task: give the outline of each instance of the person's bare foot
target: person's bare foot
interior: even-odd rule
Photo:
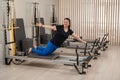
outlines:
[[[37,47],[38,46],[34,45],[34,49],[37,49]]]
[[[32,48],[27,49],[25,50],[25,54],[23,55],[28,56],[31,52]]]
[[[32,50],[32,48],[29,48],[28,52],[28,56]]]

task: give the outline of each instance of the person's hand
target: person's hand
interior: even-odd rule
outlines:
[[[82,42],[85,44],[88,42],[84,41]]]
[[[38,27],[41,27],[42,25],[42,23],[36,23],[37,28]]]

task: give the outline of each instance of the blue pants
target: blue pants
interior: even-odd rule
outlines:
[[[51,41],[48,41],[48,42],[45,48],[40,46],[36,46],[38,47],[35,49],[33,47],[31,52],[41,56],[45,56],[50,54],[54,52],[58,47],[54,45]]]

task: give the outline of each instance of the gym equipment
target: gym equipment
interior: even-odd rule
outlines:
[[[19,29],[15,30],[15,35],[16,45],[17,51],[25,51],[23,50],[22,49],[22,39],[23,41],[26,37],[24,26],[24,22],[22,18],[16,18],[16,26],[19,26]],[[18,37],[18,35],[19,35],[19,36]]]
[[[27,56],[33,58],[34,58],[47,59],[55,59],[59,58],[59,54],[52,53],[52,54],[45,56],[41,56],[31,53]]]
[[[100,40],[100,38],[96,39],[95,40],[90,51],[90,52],[94,54],[94,58],[92,59],[97,59],[97,56],[101,54],[97,52],[99,51],[98,47],[97,47]]]
[[[22,40],[22,51],[26,51],[25,50],[30,48],[33,47],[33,39],[27,38],[26,38]]]
[[[95,39],[94,41],[92,40],[86,42],[89,44],[85,50],[84,47],[85,49],[85,45],[82,45],[79,43],[81,45],[77,46],[80,48],[78,49],[84,49],[84,51],[80,51],[80,53],[84,53],[84,55],[85,57],[87,53],[94,53],[93,54],[93,59],[97,59],[97,55],[98,56],[101,54],[99,52],[101,48],[100,45],[101,47],[100,42],[100,38]],[[66,45],[65,42],[63,47],[65,47],[69,48],[74,49],[76,45],[74,43],[74,45],[70,43],[73,43],[78,42],[77,40],[73,39],[70,39],[66,40]],[[78,43],[76,44],[78,45]],[[88,54],[90,55],[92,54]]]
[[[54,54],[46,56],[41,56],[35,55],[33,54],[28,56],[24,56],[24,53],[26,52],[18,52],[17,50],[17,53],[16,51],[17,55],[11,56],[8,52],[8,55],[7,53],[5,58],[6,64],[10,64],[12,62],[7,60],[9,59],[12,60],[14,59],[14,61],[15,59],[14,64],[18,64],[17,65],[22,63],[27,60],[33,61],[40,60],[40,62],[42,62],[55,63],[62,64],[60,63],[65,64],[66,63],[76,65],[78,62],[76,61],[72,62],[68,60],[76,58],[75,56],[64,56],[56,54]],[[87,64],[85,62],[87,59],[84,58],[84,62],[82,62],[82,58],[80,63],[79,63],[80,65],[77,65],[77,67],[81,67],[82,68],[82,69],[80,69],[78,70],[83,73],[80,74],[85,74],[84,71],[84,69],[83,71],[84,68],[82,64],[82,67],[81,64],[85,63],[83,64]],[[30,41],[30,44],[32,40],[26,40],[25,39],[25,43],[24,44],[28,45],[29,43],[29,41]],[[10,51],[9,49],[8,51]]]
[[[1,31],[6,30],[10,30],[13,28],[0,28]],[[14,27],[13,29],[18,29],[20,27]]]
[[[6,58],[13,59],[14,59],[18,62],[14,64],[20,64],[25,61],[29,60],[30,61],[34,61],[39,60],[40,62],[51,63],[62,64],[66,65],[64,64],[69,64],[74,65],[73,68],[74,66],[76,70],[79,71],[80,74],[86,74],[84,70],[84,68],[87,68],[88,66],[88,64],[92,58],[92,56],[89,56],[86,58],[79,57],[78,53],[77,52],[78,48],[76,46],[76,57],[74,56],[65,56],[57,54],[53,54],[46,56],[40,56],[33,54],[28,55],[30,56],[14,56],[6,55]],[[72,59],[76,59],[76,61],[71,61]],[[7,64],[11,62],[6,62]],[[77,66],[77,70],[76,68]]]
[[[84,52],[83,52],[86,55],[87,52],[89,54],[89,56],[82,60],[79,59],[79,54],[78,53],[79,46],[76,46],[75,52],[76,52],[76,58],[75,59],[71,59],[69,61],[75,61],[76,63],[73,64],[63,64],[67,66],[74,66],[77,71],[79,74],[86,74],[86,72],[84,71],[84,68],[87,69],[88,67],[91,67],[91,65],[89,65],[89,63],[93,57],[93,56],[91,56],[90,52],[88,51],[88,52],[86,51],[87,50],[87,42],[84,48]],[[79,69],[79,66],[81,65],[81,70]],[[82,48],[80,47],[80,48]],[[82,53],[82,52],[81,52]],[[80,63],[81,63],[81,64]]]
[[[8,53],[12,56],[14,56],[16,51],[15,46],[15,36],[14,38],[15,34],[15,29],[17,29],[16,26],[15,21],[16,23],[15,18],[16,17],[15,14],[14,1],[15,0],[9,0],[5,1],[7,2],[7,26],[4,24],[3,28],[4,26],[4,35],[5,45],[4,46],[6,47],[4,47],[6,51],[8,49],[6,48],[8,44],[10,45],[9,48],[10,46],[9,51]],[[10,61],[13,61],[13,59],[5,57],[5,64],[8,65],[12,62]],[[11,36],[9,40],[9,41],[8,43],[7,33],[10,37]],[[6,57],[6,54],[5,55]]]
[[[95,54],[101,55],[97,52],[101,49],[104,51],[108,48],[109,39],[108,41],[107,38],[109,34],[110,33],[107,33],[103,35],[103,38],[102,36],[100,40],[100,37],[97,39],[97,42],[95,42],[96,40],[82,39],[84,40],[88,43],[92,44],[97,43],[93,46],[98,47],[96,50]],[[69,39],[62,45],[65,47],[69,46],[72,47],[70,43],[71,42],[79,42],[77,40],[73,39]],[[80,38],[82,38],[81,36]]]
[[[58,54],[54,54],[46,56],[41,56],[43,57],[39,56],[39,57],[35,55],[33,57],[33,54],[31,58],[31,56],[27,56],[23,55],[26,53],[22,51],[17,51],[15,44],[17,42],[17,40],[20,40],[25,38],[25,33],[23,33],[22,37],[17,38],[16,36],[19,36],[16,34],[20,34],[19,32],[15,32],[15,30],[13,28],[15,24],[16,22],[15,20],[17,19],[12,20],[14,19],[9,19],[13,22],[7,24],[12,24],[8,27],[12,28],[10,31],[11,31],[10,38],[12,38],[11,41],[13,42],[9,42],[10,45],[14,43],[14,46],[13,44],[10,48],[8,47],[9,48],[5,48],[9,50],[6,50],[5,57],[5,63],[6,65],[10,65],[11,61],[12,61],[16,64],[20,64],[25,61],[28,60],[33,61],[40,60],[40,62],[56,63],[61,64],[61,63],[64,64],[66,63],[75,65],[75,67],[77,70],[78,72],[78,70],[81,71],[82,73],[81,74],[85,73],[84,72],[83,68],[84,68],[83,65],[84,64],[86,64],[88,60],[89,61],[90,61],[89,57],[85,58],[84,59],[84,60],[78,56],[78,54],[76,51],[76,56],[67,56],[59,55],[59,57]],[[32,42],[32,40],[28,40],[28,39],[24,41],[24,39],[23,42],[27,42],[22,45],[24,45],[25,48],[25,44],[27,45],[26,47],[29,47],[28,43],[29,41]],[[77,58],[77,60],[72,62],[72,61],[69,60],[71,59],[75,59],[73,58]],[[81,70],[81,69],[78,69],[78,67],[82,67],[82,72]],[[8,45],[8,42],[6,42],[4,43]],[[22,50],[20,49],[22,48],[18,47],[19,50]],[[81,60],[80,62],[78,61],[80,58]],[[20,46],[20,44],[16,44],[19,46]],[[76,46],[76,50],[78,49]],[[12,4],[14,2],[13,0]],[[7,36],[4,37],[7,38]],[[3,30],[6,31],[8,30]],[[13,10],[12,12],[14,12]],[[21,28],[23,27],[19,27]],[[21,30],[23,29],[19,29]],[[19,31],[21,32],[23,31]],[[6,33],[5,35],[7,35]],[[24,48],[22,49],[24,50]],[[57,58],[58,56],[59,58]],[[77,64],[77,68],[76,67]],[[14,25],[13,24],[14,22]]]
[[[54,13],[56,12],[55,7],[57,6],[53,5],[52,6],[52,13],[51,24],[54,25],[56,24],[57,20],[56,14]]]
[[[109,34],[110,33],[106,33],[106,35],[105,33],[100,43],[102,50],[104,51],[108,48],[107,44],[108,46],[109,40],[107,40],[107,38]]]
[[[99,49],[100,47],[103,51],[107,50],[105,49],[109,47],[107,46],[109,42],[109,40],[107,40],[107,38],[109,34],[110,33],[105,33],[101,39],[102,40],[99,40],[97,44],[99,45]],[[92,40],[85,39],[85,41],[87,41],[89,43],[94,43],[94,41]]]
[[[106,47],[109,42],[109,41],[106,40],[107,36],[108,38],[108,34],[109,33],[105,34],[104,35],[101,39],[99,38],[96,40],[95,49],[94,49],[90,52],[94,52],[96,56],[101,54],[98,52],[98,51],[102,49],[103,49],[104,52],[105,48],[109,48],[107,47]]]
[[[39,32],[40,28],[35,26],[37,21],[38,23],[40,21],[38,17],[39,17],[38,14],[40,14],[39,11],[38,7],[39,9],[38,5],[39,7],[39,3],[35,2],[33,4],[33,15],[34,13],[33,21],[32,25],[34,25],[32,29],[33,33],[32,31],[32,35],[35,40],[36,45],[40,45],[40,37]],[[35,30],[35,34],[34,32]]]

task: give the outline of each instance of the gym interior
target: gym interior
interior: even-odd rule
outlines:
[[[119,68],[120,64],[119,60],[120,52],[120,0],[0,0],[0,80],[68,80],[66,79],[73,80],[120,80],[120,72]],[[29,48],[34,46],[34,45],[46,47],[45,46],[49,40],[50,41],[55,35],[54,31],[47,29],[42,26],[47,25],[54,27],[57,27],[57,25],[62,25],[65,18],[69,18],[71,21],[70,25],[70,29],[78,36],[79,40],[77,40],[72,37],[74,36],[69,36],[62,44],[59,48],[57,48],[54,52],[50,54],[45,56],[37,55],[33,53],[27,54]],[[37,27],[36,24],[38,21],[41,25]],[[85,44],[79,41],[80,40],[85,40]]]

